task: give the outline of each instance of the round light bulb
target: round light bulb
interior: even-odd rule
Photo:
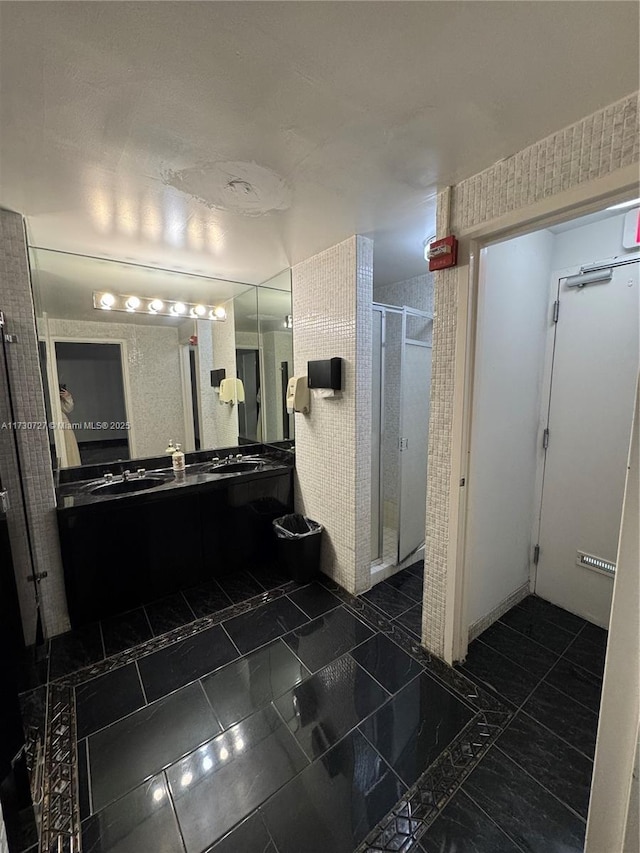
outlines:
[[[226,317],[226,312],[225,308],[220,306],[214,309],[214,314],[216,318],[221,319],[225,319]]]
[[[229,756],[229,753],[226,747],[222,747],[220,751],[220,756],[221,760],[225,761]]]
[[[206,756],[203,760],[202,763],[202,767],[205,772],[206,772],[212,769],[213,765],[213,761],[210,756]]]
[[[134,311],[140,307],[141,302],[139,298],[135,296],[131,296],[126,300],[125,305],[128,311]]]
[[[183,774],[181,778],[181,787],[188,787],[191,783],[193,779],[193,774],[188,771]]]
[[[158,787],[154,789],[153,794],[153,799],[157,802],[161,801],[164,795],[164,791],[162,787]]]
[[[204,316],[206,313],[206,309],[204,305],[198,304],[193,309],[194,314],[200,317]]]
[[[116,300],[114,295],[110,293],[106,293],[102,295],[100,301],[101,307],[108,310],[114,305]]]
[[[158,299],[155,299],[150,302],[149,306],[149,310],[153,312],[158,312],[162,310],[164,306],[162,301]]]
[[[186,310],[185,304],[180,302],[175,302],[172,307],[171,310],[174,314],[179,315],[184,314]]]

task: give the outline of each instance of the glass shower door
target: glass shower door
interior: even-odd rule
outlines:
[[[400,500],[398,562],[402,562],[425,541],[427,464],[427,452],[430,394],[431,359],[432,351],[430,345],[405,339],[403,347],[401,431],[400,448]]]

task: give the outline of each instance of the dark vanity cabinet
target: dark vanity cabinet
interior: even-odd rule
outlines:
[[[228,573],[251,568],[269,561],[273,553],[271,522],[274,508],[287,512],[292,510],[292,468],[282,468],[255,476],[242,475],[188,488],[167,489],[155,494],[143,493],[113,500],[105,499],[86,505],[59,507],[58,520],[69,614],[73,628],[113,615]]]

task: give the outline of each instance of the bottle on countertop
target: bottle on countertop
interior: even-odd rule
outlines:
[[[174,472],[185,472],[185,455],[181,448],[181,446],[178,442],[175,446],[175,450],[172,455],[172,467]]]
[[[165,449],[165,453],[167,454],[171,454],[171,455],[175,452],[176,448],[174,444],[173,439],[170,439],[167,448]]]

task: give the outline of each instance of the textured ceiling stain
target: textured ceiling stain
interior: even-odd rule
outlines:
[[[274,211],[285,210],[290,207],[292,199],[291,191],[286,181],[275,172],[254,162],[218,161],[178,170],[168,170],[163,176],[163,182],[196,199],[205,204],[209,208],[251,216],[260,216]]]

